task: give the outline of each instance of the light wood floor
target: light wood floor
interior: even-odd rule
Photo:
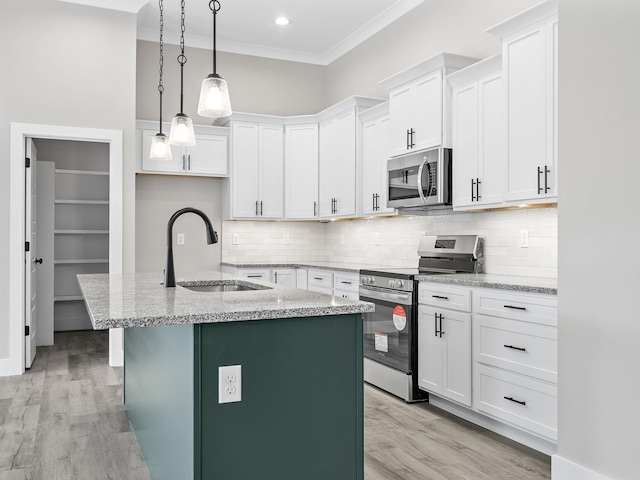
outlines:
[[[39,347],[33,367],[21,376],[0,378],[0,480],[128,480],[149,480],[150,476],[126,417],[121,400],[122,369],[108,367],[108,332],[87,332],[56,333],[54,347]],[[546,456],[459,419],[427,404],[408,404],[366,384],[365,392],[365,480],[463,480],[550,479],[550,458]]]

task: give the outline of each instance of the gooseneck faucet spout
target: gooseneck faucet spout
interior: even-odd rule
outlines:
[[[205,213],[200,210],[190,207],[186,207],[175,212],[168,221],[167,228],[167,256],[164,280],[164,287],[176,287],[173,254],[173,250],[172,246],[173,242],[173,225],[177,219],[177,218],[186,213],[193,213],[199,215],[206,224],[207,244],[213,244],[218,242],[218,238],[210,220]]]

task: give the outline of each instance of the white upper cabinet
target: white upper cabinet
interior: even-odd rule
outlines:
[[[361,146],[361,124],[358,116],[359,112],[382,102],[382,100],[359,97],[352,97],[318,114],[319,122],[319,213],[321,218],[355,217],[361,214],[362,181],[361,176],[362,161]]]
[[[506,162],[505,145],[506,133],[503,110],[503,101],[502,62],[501,55],[497,55],[460,70],[446,78],[452,88],[452,131],[454,158],[453,167],[453,208],[459,210],[496,207],[501,206],[503,193],[506,186]]]
[[[228,140],[229,132],[227,127],[194,126],[197,145],[188,147],[171,146],[172,160],[149,160],[150,147],[152,139],[158,132],[158,123],[149,121],[137,121],[139,148],[139,159],[136,169],[137,173],[165,174],[191,176],[201,176],[224,177],[228,176]],[[170,124],[163,124],[163,133],[169,136]]]
[[[231,165],[231,217],[235,219],[283,219],[283,169],[284,161],[283,126],[278,124],[238,121],[232,121],[231,134],[232,148]]]
[[[450,90],[443,77],[475,62],[478,59],[445,53],[441,53],[380,82],[384,86],[389,89],[389,99],[391,123],[391,155],[397,156],[439,146],[451,148],[450,129],[450,115],[451,105]]]
[[[318,219],[318,123],[305,123],[303,124],[289,125],[285,126],[285,218],[290,219]]]
[[[388,102],[370,108],[359,115],[362,123],[362,151],[363,157],[362,174],[363,188],[362,207],[364,215],[392,214],[397,212],[394,208],[387,208],[387,160],[391,157],[390,147],[391,125],[388,109]]]
[[[508,168],[505,201],[509,204],[555,202],[557,197],[557,144],[556,124],[557,112],[557,2],[553,0],[539,4],[487,30],[503,40],[503,75],[505,87],[505,110],[507,130],[506,145]]]

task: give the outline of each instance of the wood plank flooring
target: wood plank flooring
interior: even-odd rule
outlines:
[[[39,347],[33,367],[21,376],[0,378],[0,480],[129,480],[149,480],[150,476],[134,435],[131,431],[122,403],[122,369],[108,367],[108,332],[85,331],[56,333],[54,347]],[[428,404],[408,404],[369,385],[365,385],[365,480],[537,480],[550,478],[550,461],[549,457],[457,418]]]

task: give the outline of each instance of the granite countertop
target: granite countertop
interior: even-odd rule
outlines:
[[[256,281],[212,271],[193,274],[178,279],[177,283],[195,285],[213,281],[239,285],[255,284],[265,288],[258,290],[227,292],[195,292],[180,286],[164,289],[162,273],[153,273],[124,275],[120,274],[81,274],[77,276],[94,329],[160,325],[193,324],[238,321],[361,313],[374,311],[374,304],[292,288],[288,288],[266,282]]]
[[[420,275],[416,277],[417,280],[437,283],[441,283],[465,286],[480,287],[525,292],[549,294],[557,295],[557,279],[547,278],[541,278],[492,274],[443,274],[441,275]]]
[[[239,268],[296,268],[319,269],[323,269],[348,272],[355,273],[359,273],[359,270],[363,269],[390,268],[388,267],[381,267],[378,265],[369,265],[356,263],[336,262],[327,261],[325,262],[293,262],[283,263],[275,262],[251,263],[229,262],[221,262],[221,266],[227,266]]]

